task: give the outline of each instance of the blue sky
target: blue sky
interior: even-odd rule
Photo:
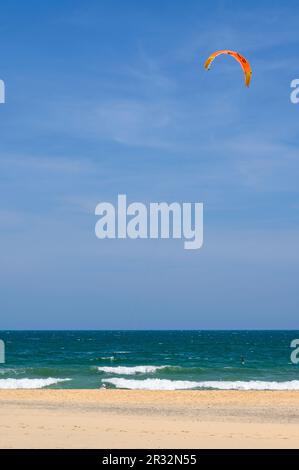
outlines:
[[[0,78],[6,83],[6,105],[0,105],[1,140],[0,145],[0,290],[1,308],[0,329],[76,328],[298,328],[299,224],[299,170],[298,135],[299,106],[290,103],[290,81],[299,77],[298,11],[296,2],[177,1],[43,1],[11,1],[3,1],[0,8],[1,56]],[[96,204],[101,201],[115,202],[118,193],[127,193],[129,201],[201,201],[205,205],[204,246],[200,251],[183,251],[182,241],[98,240],[94,234]],[[231,58],[218,58],[208,74],[201,65],[212,51],[225,48],[237,50],[251,61],[253,72],[251,88],[245,89],[240,67]]]

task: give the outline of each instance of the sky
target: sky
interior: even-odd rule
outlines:
[[[0,109],[0,329],[298,329],[299,296],[298,291],[299,265],[299,132],[299,106],[290,102],[290,82],[299,76],[298,8],[295,1],[215,1],[143,0],[60,1],[6,0],[0,6],[1,56],[0,77],[6,85],[6,102]],[[95,237],[95,206],[102,201],[116,203],[117,194],[127,194],[128,202],[204,202],[204,246],[199,250],[184,251],[182,240],[100,240]],[[230,57],[218,57],[208,74],[203,68],[204,60],[217,49],[236,49],[250,61],[253,71],[251,87],[247,90],[240,66]]]

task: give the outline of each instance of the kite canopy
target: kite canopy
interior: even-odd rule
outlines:
[[[204,68],[208,71],[212,63],[217,56],[222,54],[226,54],[230,55],[236,59],[238,61],[242,68],[244,73],[245,79],[245,84],[248,88],[250,83],[252,71],[249,63],[242,55],[235,51],[227,50],[222,50],[214,52],[212,55],[209,56],[204,65]]]

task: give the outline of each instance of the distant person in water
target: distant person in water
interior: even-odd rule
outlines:
[[[243,356],[241,356],[240,361],[243,366],[245,364],[245,360]]]

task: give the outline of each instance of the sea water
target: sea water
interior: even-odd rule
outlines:
[[[0,331],[0,339],[5,342],[6,364],[0,364],[0,389],[17,388],[110,388],[164,390],[188,389],[259,390],[299,390],[299,365],[293,364],[290,358],[292,351],[290,347],[292,340],[299,337],[299,331]]]

